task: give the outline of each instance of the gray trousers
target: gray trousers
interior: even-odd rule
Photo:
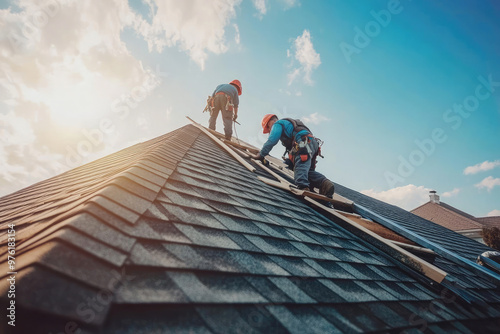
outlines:
[[[220,111],[222,113],[222,117],[224,126],[224,131],[225,137],[229,140],[232,136],[232,125],[233,111],[226,110],[227,100],[226,95],[221,94],[214,96],[214,108],[211,113],[209,121],[209,129],[216,130],[216,121]]]
[[[312,139],[310,143],[310,147],[312,151],[308,157],[306,161],[302,161],[299,155],[295,156],[294,167],[294,178],[295,184],[299,187],[308,187],[310,186],[320,188],[326,177],[322,174],[314,170],[311,170],[312,156],[316,154],[318,150],[319,146],[316,139]]]

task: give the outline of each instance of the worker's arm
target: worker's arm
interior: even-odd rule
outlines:
[[[236,120],[238,116],[238,107],[234,107],[233,121],[237,121]]]
[[[273,147],[277,144],[281,137],[283,130],[283,128],[281,124],[279,124],[275,123],[272,128],[268,139],[264,145],[259,153],[253,156],[254,159],[262,160],[264,157],[268,155]]]

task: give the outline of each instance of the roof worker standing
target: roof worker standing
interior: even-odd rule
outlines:
[[[315,187],[319,189],[319,193],[328,197],[333,197],[334,191],[334,184],[322,174],[315,170],[316,158],[320,150],[318,140],[313,136],[311,131],[304,125],[302,121],[288,118],[280,119],[274,114],[266,114],[262,121],[263,134],[270,133],[269,138],[258,154],[253,155],[254,159],[262,160],[267,156],[273,147],[280,141],[286,148],[286,153],[288,153],[289,163],[293,166],[295,183],[298,188],[304,190],[311,190]]]
[[[236,120],[238,115],[239,97],[242,93],[242,86],[239,80],[234,80],[227,84],[218,85],[212,95],[212,105],[209,122],[209,129],[216,130],[216,121],[220,110],[221,111],[223,120],[225,137],[227,140],[231,140],[232,134],[232,122]]]

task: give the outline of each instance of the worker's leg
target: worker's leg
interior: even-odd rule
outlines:
[[[225,107],[227,99],[225,95],[216,95],[214,98],[214,106],[209,122],[209,129],[215,130],[216,128],[216,124],[217,118],[219,114],[219,111],[225,111]],[[223,112],[222,112],[223,116],[224,116]]]
[[[316,171],[310,169],[308,176],[310,184],[313,188],[318,188],[320,193],[321,194],[330,197],[332,197],[334,193],[334,186],[333,182],[328,179],[322,174]],[[316,154],[319,148],[318,142],[315,140],[311,140],[310,145],[313,156]],[[314,169],[314,166],[310,166],[313,168]]]
[[[294,164],[294,181],[296,186],[300,189],[308,188],[309,186],[309,178],[308,176],[311,165],[311,159],[309,156],[306,161],[302,161],[302,160],[299,154],[295,157]]]
[[[327,178],[322,174],[316,171],[310,170],[308,174],[308,177],[310,184],[313,188],[317,188],[320,189],[322,184]]]
[[[209,121],[209,129],[215,130],[216,128],[216,122],[219,112],[219,108],[218,110],[215,106],[211,113]]]
[[[312,187],[318,188],[319,189],[319,193],[328,197],[332,197],[334,193],[334,183],[322,174],[316,171],[310,170],[309,173],[309,181]]]
[[[230,140],[232,136],[232,125],[233,119],[232,121],[233,116],[233,112],[232,111],[224,110],[223,109],[222,114],[224,126],[225,139]]]

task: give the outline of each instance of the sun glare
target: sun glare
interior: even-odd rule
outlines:
[[[62,125],[69,125],[78,127],[95,126],[99,123],[101,119],[108,116],[111,111],[112,102],[125,88],[122,84],[118,83],[114,80],[108,78],[104,78],[99,73],[91,72],[83,66],[79,71],[73,70],[70,74],[66,71],[62,71],[52,76],[49,80],[49,84],[43,94],[43,102],[48,105],[51,114],[55,122]]]

